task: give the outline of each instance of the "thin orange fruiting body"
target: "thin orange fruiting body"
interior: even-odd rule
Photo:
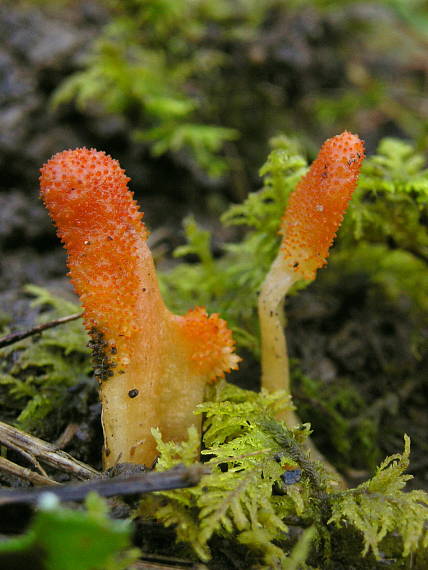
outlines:
[[[203,308],[197,308],[182,316],[172,315],[165,306],[160,294],[153,260],[146,242],[148,233],[142,221],[142,215],[127,186],[129,180],[117,161],[102,152],[84,148],[65,151],[54,156],[41,169],[41,194],[67,251],[71,279],[84,307],[85,324],[91,335],[97,376],[100,381],[100,392],[103,405],[103,424],[105,435],[105,463],[108,467],[119,460],[151,464],[156,456],[155,444],[150,429],[158,426],[166,439],[182,440],[186,435],[187,427],[198,422],[193,415],[193,408],[202,400],[205,384],[238,367],[239,358],[234,352],[234,342],[225,322],[216,315],[208,316]]]
[[[289,199],[288,205],[282,220],[280,231],[283,237],[280,249],[261,287],[258,304],[262,350],[262,385],[267,391],[285,390],[291,397],[288,359],[283,324],[280,316],[282,312],[281,303],[292,285],[301,278],[310,279],[315,277],[316,270],[325,264],[328,252],[357,182],[359,172],[364,156],[363,142],[356,136],[347,131],[326,141],[306,175],[301,179]],[[296,415],[291,411],[286,413],[286,420],[289,427],[299,423]]]
[[[129,179],[118,163],[104,153],[83,148],[63,152],[54,156],[42,167],[40,180],[42,197],[58,229],[58,233],[68,253],[68,264],[71,279],[85,309],[85,324],[89,331],[94,328],[106,337],[113,352],[110,360],[117,361],[119,357],[113,356],[119,352],[124,365],[132,355],[128,340],[136,327],[139,298],[147,276],[141,276],[136,270],[141,254],[138,246],[146,242],[147,231],[142,221],[143,216],[127,187]]]
[[[261,341],[262,386],[267,392],[283,391],[289,397],[291,406],[279,416],[289,428],[294,428],[302,423],[292,407],[292,399],[287,348],[283,321],[281,317],[283,300],[294,283],[302,278],[309,279],[314,278],[317,270],[325,264],[328,252],[357,182],[359,172],[364,155],[363,142],[355,135],[345,132],[326,141],[307,173],[300,181],[289,199],[288,206],[282,220],[280,232],[283,237],[280,249],[269,270],[261,287],[258,303]],[[313,459],[323,461],[329,471],[338,481],[341,486],[345,486],[343,479],[326,461],[308,438],[304,444]]]
[[[300,181],[290,197],[286,211],[282,221],[280,232],[283,236],[282,249],[286,263],[290,269],[296,273],[296,278],[313,279],[317,269],[324,265],[330,248],[357,183],[359,173],[364,156],[364,144],[357,136],[346,131],[341,134],[327,140],[323,145],[316,159],[312,164],[308,172]]]

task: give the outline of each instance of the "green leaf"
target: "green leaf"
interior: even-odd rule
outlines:
[[[58,505],[56,498],[47,491],[46,496],[41,499],[40,508],[36,514],[29,530],[23,537],[7,540],[0,543],[0,566],[4,568],[2,561],[10,568],[13,560],[17,563],[27,555],[34,553],[42,558],[45,570],[124,570],[139,557],[137,549],[130,550],[131,527],[129,521],[117,521],[108,519],[106,503],[96,495],[88,495],[85,511],[71,510]]]

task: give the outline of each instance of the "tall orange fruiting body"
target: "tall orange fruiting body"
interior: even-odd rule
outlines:
[[[316,270],[324,265],[336,233],[340,225],[357,183],[359,173],[364,156],[364,147],[362,142],[357,136],[345,131],[340,135],[327,140],[322,146],[318,155],[307,174],[303,177],[290,197],[282,222],[280,232],[283,236],[281,247],[283,258],[288,267],[301,278],[314,279]]]
[[[61,152],[54,156],[42,167],[40,181],[42,198],[56,226],[60,237],[68,253],[68,265],[72,282],[84,308],[85,325],[90,333],[95,365],[95,373],[99,381],[105,442],[104,461],[106,468],[121,462],[131,462],[151,465],[156,457],[155,443],[151,433],[152,427],[159,427],[165,439],[179,441],[187,436],[187,428],[200,422],[193,414],[194,407],[203,400],[206,384],[237,368],[239,357],[234,354],[234,343],[226,322],[216,314],[209,316],[203,308],[197,308],[182,316],[173,315],[166,307],[160,295],[153,259],[147,244],[147,231],[142,221],[143,216],[127,186],[129,179],[117,161],[102,152],[83,148]]]
[[[306,175],[301,179],[288,201],[288,205],[281,224],[280,232],[283,237],[280,249],[262,286],[259,298],[259,312],[262,348],[262,386],[270,391],[284,390],[290,395],[288,359],[282,317],[282,301],[290,288],[298,279],[314,279],[317,270],[325,264],[328,253],[357,183],[360,169],[364,156],[364,145],[358,136],[345,132],[326,141]],[[291,411],[286,413],[284,419],[290,428],[300,422],[296,415]]]

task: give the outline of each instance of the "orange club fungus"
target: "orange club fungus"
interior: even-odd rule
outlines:
[[[161,297],[152,256],[147,244],[148,233],[142,220],[143,215],[127,186],[129,179],[117,161],[103,152],[83,148],[56,153],[42,168],[40,179],[42,197],[68,254],[69,275],[84,308],[84,321],[90,335],[96,375],[99,381],[105,442],[104,453],[104,467],[111,467],[120,461],[151,465],[156,457],[156,446],[151,430],[158,426],[165,440],[179,441],[186,438],[188,426],[200,424],[200,419],[193,414],[196,405],[203,401],[206,384],[214,381],[238,366],[239,358],[234,352],[234,343],[226,322],[216,314],[208,316],[204,308],[198,307],[181,316],[174,315],[166,307]]]
[[[314,279],[317,270],[325,264],[331,246],[357,183],[360,169],[364,156],[364,144],[356,135],[346,132],[327,140],[321,148],[317,157],[290,196],[280,227],[282,238],[280,249],[262,285],[259,298],[259,311],[262,351],[262,386],[269,391],[284,390],[291,397],[287,351],[284,332],[282,304],[285,296],[295,282],[302,279]],[[301,422],[291,409],[283,417],[288,427],[294,427]]]

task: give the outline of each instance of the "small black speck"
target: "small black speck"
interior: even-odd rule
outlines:
[[[111,241],[113,240],[113,237],[111,236],[107,236],[107,239]]]
[[[299,266],[299,262],[295,262],[294,264],[293,262],[293,268],[297,268]]]
[[[146,290],[145,286],[144,288],[143,286],[142,291],[145,292]]]
[[[131,398],[135,398],[139,393],[138,389],[131,389],[130,391],[129,389],[128,396]]]
[[[112,355],[113,353],[113,355],[116,354],[117,354],[117,348],[114,346],[112,346],[110,351]]]
[[[109,448],[105,448],[105,456],[107,457],[109,456],[111,452]]]

